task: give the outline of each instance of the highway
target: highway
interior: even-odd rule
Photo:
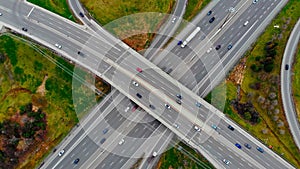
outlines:
[[[292,67],[295,57],[297,49],[297,46],[299,42],[300,38],[300,19],[299,19],[294,28],[288,40],[284,53],[281,66],[281,89],[282,101],[285,114],[286,117],[294,140],[299,150],[300,150],[300,128],[297,114],[293,98],[292,85]],[[285,66],[288,65],[288,67]]]
[[[263,145],[245,133],[237,126],[232,124],[236,128],[235,133],[243,133],[241,136],[251,138],[251,144],[260,146],[265,149],[265,153],[259,154],[256,151],[256,156],[251,157],[247,155],[248,151],[236,151],[233,143],[229,141],[222,135],[218,134],[211,129],[210,123],[215,123],[215,119],[221,118],[231,125],[232,122],[227,121],[221,112],[219,112],[200,98],[180,84],[156,68],[156,66],[148,62],[141,57],[137,58],[135,52],[127,48],[120,42],[113,44],[113,40],[107,41],[107,38],[99,39],[97,37],[88,35],[79,35],[82,34],[88,34],[68,21],[56,16],[47,16],[42,10],[35,8],[32,12],[32,8],[28,7],[21,7],[20,13],[24,12],[23,16],[28,16],[27,21],[34,25],[35,30],[28,36],[52,48],[54,43],[58,43],[63,44],[62,50],[59,52],[81,65],[86,67],[97,74],[102,77],[127,96],[142,107],[153,116],[161,121],[165,125],[195,148],[202,152],[207,150],[198,145],[201,140],[209,139],[223,141],[224,147],[234,151],[226,152],[218,149],[218,144],[216,143],[213,150],[219,152],[224,157],[226,153],[230,157],[235,157],[231,161],[238,159],[245,156],[248,161],[236,163],[232,163],[230,167],[237,168],[243,166],[251,168],[255,166],[259,168],[264,168],[261,164],[265,166],[272,165],[272,168],[293,168],[263,146]],[[132,79],[137,81],[140,84],[141,92],[144,98],[153,93],[153,104],[158,110],[162,109],[162,105],[165,101],[173,108],[170,110],[165,110],[154,113],[148,108],[149,100],[145,99],[140,100],[135,96],[136,94],[132,88],[137,87],[131,85]],[[195,109],[195,101],[201,102],[202,106],[199,110],[203,114],[212,111],[209,119],[205,119],[207,123],[201,123],[201,120],[194,118],[195,114],[188,109]],[[174,129],[172,122],[175,118],[168,119],[170,114],[175,114],[175,117],[180,116],[178,123],[182,120],[184,121],[178,130]],[[81,51],[85,54],[84,58],[76,55],[82,39],[77,39],[82,36],[87,37],[88,41],[84,43],[84,46]],[[172,98],[180,90],[184,99],[182,106],[178,105]],[[9,23],[8,27],[15,29],[22,26],[12,20],[6,20],[5,24]],[[133,63],[139,65],[145,72],[149,71],[151,73],[136,73],[135,67],[131,67]],[[203,128],[202,132],[194,134],[193,128],[194,122]],[[66,30],[59,27],[65,25],[71,26],[74,34],[70,35]],[[213,165],[218,165],[225,167],[222,163],[219,157],[214,159],[208,159],[217,162]],[[188,133],[185,137],[187,128],[190,128],[190,133],[195,136],[191,138]],[[265,160],[261,161],[262,155],[265,159],[272,158],[272,162]],[[155,82],[164,82],[156,88]],[[43,34],[48,34],[53,36],[45,37]],[[104,56],[100,54],[105,52],[109,54]],[[154,78],[153,81],[149,81],[148,78]],[[99,64],[98,59],[103,59]],[[204,139],[198,139],[203,135]],[[8,16],[8,12],[3,14]],[[159,94],[154,92],[159,90]],[[161,95],[163,91],[166,95]],[[51,22],[57,22],[55,25]],[[42,32],[43,36],[38,33]],[[95,45],[96,44],[101,44],[101,46]],[[205,156],[209,156],[203,152]],[[33,29],[31,26],[29,30]],[[59,22],[65,22],[64,24]]]
[[[163,70],[170,73],[169,74],[187,87],[201,96],[205,96],[224,78],[226,74],[238,60],[260,33],[270,20],[281,8],[285,4],[284,1],[259,1],[259,4],[252,4],[252,1],[223,1],[219,3],[211,9],[212,13],[210,16],[206,16],[201,20],[197,20],[192,22],[190,30],[198,25],[201,29],[201,31],[187,47],[182,49],[176,42],[185,38],[188,31],[183,33],[178,36],[177,41],[172,42],[166,49],[171,53],[158,55],[150,60]],[[219,16],[228,16],[228,23],[231,25],[226,25],[219,31],[225,20],[223,17],[219,18]],[[211,25],[208,21],[213,16],[217,17]],[[235,12],[232,13],[228,11],[231,7],[235,7]],[[228,51],[227,47],[230,43],[233,45],[232,49]],[[221,49],[215,50],[216,45],[221,45]],[[250,21],[247,26],[242,26],[246,21]],[[212,50],[208,53],[202,51],[207,51],[211,46]]]

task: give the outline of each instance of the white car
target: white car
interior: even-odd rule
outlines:
[[[63,148],[59,153],[59,154],[57,155],[61,157],[64,153],[65,152]]]
[[[196,125],[194,125],[194,129],[199,132],[201,131],[200,127]]]
[[[176,19],[175,16],[172,20],[172,23],[175,23]]]
[[[257,0],[253,0],[253,4],[257,3],[259,1]]]
[[[229,165],[231,162],[229,160],[225,159],[223,159],[223,162],[227,165]]]
[[[134,81],[133,81],[132,84],[137,87],[140,85],[136,82]]]
[[[175,128],[179,128],[179,125],[176,123],[173,124]]]
[[[121,139],[119,143],[119,145],[121,145],[126,141],[123,139]]]
[[[55,46],[60,49],[63,47],[57,43],[56,42]]]
[[[213,48],[209,48],[207,51],[207,53],[210,53],[212,49]]]
[[[129,107],[128,107],[123,111],[128,112],[128,110],[131,108]]]
[[[165,104],[165,106],[167,109],[171,109],[171,107],[167,104]]]
[[[0,16],[2,16],[2,13],[0,11]]]

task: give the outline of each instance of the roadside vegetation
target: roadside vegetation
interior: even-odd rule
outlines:
[[[300,44],[299,42],[297,51],[295,55],[295,61],[293,67],[292,85],[292,89],[293,97],[297,114],[298,116],[298,120],[300,123],[300,87],[299,89],[300,85]]]
[[[8,34],[0,37],[0,72],[0,97],[0,168],[35,168],[42,160],[70,131],[78,122],[78,119],[74,110],[79,105],[74,105],[72,98],[72,71],[74,67],[63,59],[54,55],[51,51],[41,47],[32,46],[16,37]],[[81,95],[87,94],[86,89],[81,85],[74,91]],[[85,103],[83,111],[87,112],[93,105]],[[95,100],[100,100],[100,97],[94,95]],[[96,86],[103,84],[96,80]],[[105,91],[108,91],[109,87],[105,86]]]
[[[187,4],[186,11],[183,17],[183,19],[190,21],[207,5],[211,0],[189,0],[186,2],[188,2]]]
[[[169,150],[162,154],[161,158],[156,167],[158,169],[169,169],[174,168],[179,169],[177,168],[188,169],[212,169],[215,167],[207,161],[200,153],[198,153],[184,143],[181,142]]]
[[[46,9],[50,11],[58,14],[64,17],[73,21],[75,21],[75,19],[70,10],[68,5],[67,0],[42,0],[44,1],[38,0],[26,0],[29,2],[39,6]]]
[[[88,11],[91,16],[97,20],[100,24],[105,26],[105,29],[109,31],[122,40],[131,47],[137,51],[140,51],[147,48],[154,37],[156,32],[167,17],[162,14],[167,14],[171,12],[175,4],[175,0],[135,0],[127,1],[113,0],[109,1],[99,0],[80,0],[85,7]],[[133,16],[129,16],[133,14],[137,14]]]
[[[280,66],[286,43],[291,32],[300,15],[300,13],[296,10],[300,8],[300,1],[294,0],[290,0],[287,4],[266,29],[264,33],[258,38],[257,42],[253,44],[252,48],[245,54],[245,56],[229,75],[225,82],[227,87],[227,98],[224,112],[237,123],[272,149],[278,154],[290,162],[298,168],[300,168],[300,156],[299,151],[294,142],[287,123],[282,105],[280,90]],[[295,84],[295,88],[299,88],[299,84]],[[273,26],[278,24],[279,28]]]

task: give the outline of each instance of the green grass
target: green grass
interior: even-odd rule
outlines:
[[[191,148],[184,144],[185,143],[180,142],[179,144],[167,151],[162,155],[157,168],[164,169],[176,168],[189,169],[193,169],[214,168],[213,165],[208,162],[203,156],[196,152]],[[196,162],[189,157],[191,155],[196,158],[198,162]],[[180,146],[183,150],[179,150]],[[183,151],[184,150],[184,154]]]
[[[55,146],[68,134],[70,130],[78,121],[75,111],[77,105],[73,105],[72,94],[72,74],[68,74],[36,50],[21,40],[9,35],[2,35],[0,38],[1,47],[0,45],[0,73],[1,84],[0,91],[0,122],[11,117],[17,111],[19,107],[33,101],[33,98],[38,95],[36,92],[38,86],[40,86],[46,74],[48,75],[48,79],[46,82],[46,94],[44,97],[46,100],[46,105],[41,109],[46,113],[47,125],[47,139],[35,145],[39,148],[39,152],[32,152],[31,156],[25,159],[21,168],[34,168],[51,149]],[[39,50],[46,54],[46,56],[51,58],[65,66],[68,69],[72,71],[74,66],[53,54],[45,48],[39,48]],[[87,93],[94,93],[81,85],[77,85],[78,89],[74,91],[83,96]],[[86,109],[83,111],[87,112],[90,107],[94,105],[90,104],[94,102],[85,103]],[[20,88],[28,90],[25,92],[10,92],[14,89],[20,89]],[[10,61],[14,59],[14,64]],[[82,93],[78,92],[77,90],[81,91]]]
[[[255,44],[253,44],[253,48],[245,54],[247,59],[243,82],[241,85],[241,90],[242,94],[241,101],[243,103],[248,101],[252,102],[256,110],[260,115],[260,120],[257,124],[253,125],[246,121],[239,115],[238,115],[230,104],[231,100],[235,97],[231,97],[232,93],[236,93],[236,86],[234,90],[228,90],[227,99],[224,112],[237,123],[247,130],[253,135],[267,145],[272,145],[275,152],[276,152],[293,164],[298,168],[300,168],[300,158],[299,151],[294,142],[289,130],[287,122],[285,118],[281,102],[280,93],[280,87],[275,79],[280,77],[280,66],[286,43],[294,25],[300,16],[300,13],[296,10],[300,8],[300,1],[294,0],[290,0],[287,4],[266,29],[264,33],[260,36]],[[270,73],[266,73],[263,69],[259,72],[253,72],[250,68],[252,64],[260,65],[261,63],[256,58],[264,58],[266,54],[264,48],[266,43],[272,40],[279,44],[276,48],[276,55],[274,58],[274,68]],[[264,109],[261,103],[258,103],[257,99],[260,95],[267,99],[268,99],[271,92],[275,92],[277,96],[275,99],[279,104],[273,107],[279,110],[279,114],[277,116],[284,122],[284,126],[278,127],[276,122],[272,119],[274,116],[273,110]],[[257,82],[261,83],[260,89],[257,90],[250,87],[250,84]],[[231,89],[232,82],[227,82],[227,88]],[[278,131],[282,129],[285,130],[285,134],[281,135]],[[268,129],[268,133],[263,135],[262,129]],[[275,34],[277,38],[280,33],[283,37],[273,39]],[[281,29],[277,29],[272,26],[279,25]],[[299,89],[299,83],[295,85]],[[250,98],[248,94],[252,95]]]
[[[105,25],[115,20],[128,15],[147,12],[151,12],[168,13],[170,12],[173,6],[174,2],[173,0],[134,0],[128,1],[112,0],[108,1],[102,0],[80,0],[88,10],[90,13],[100,24]]]
[[[67,0],[34,0],[27,0],[27,1],[44,8],[50,11],[58,14],[64,17],[73,21],[75,21],[74,16],[73,18],[72,12],[71,12],[67,3]]]
[[[294,72],[292,83],[292,91],[294,100],[299,121],[300,121],[300,43],[298,46],[298,49],[295,55],[295,62],[293,66],[293,74]]]
[[[212,0],[188,0],[188,5],[187,3],[186,11],[183,17],[186,20],[191,21],[194,17],[195,16]]]

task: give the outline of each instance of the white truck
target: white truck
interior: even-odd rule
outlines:
[[[200,27],[197,27],[186,39],[181,45],[181,48],[184,48],[187,44],[188,43],[193,39],[200,30]]]

